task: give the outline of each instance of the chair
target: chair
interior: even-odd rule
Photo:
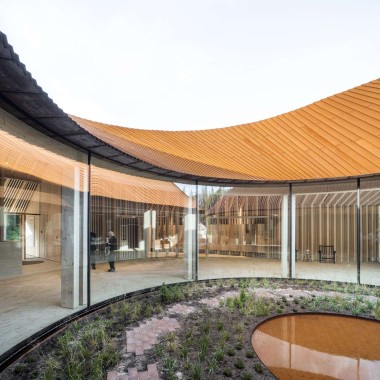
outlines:
[[[311,253],[309,249],[306,249],[304,253],[303,254],[303,261],[308,261],[308,262],[312,261],[312,257]]]
[[[325,262],[331,262],[335,264],[336,262],[336,252],[333,245],[319,245],[319,251],[318,249],[319,257],[319,261],[320,263]]]

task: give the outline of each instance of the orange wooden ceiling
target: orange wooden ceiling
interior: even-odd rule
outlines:
[[[78,190],[85,191],[85,181],[87,183],[87,174],[88,168],[87,163],[73,160],[51,151],[14,136],[4,131],[0,131],[1,147],[0,152],[0,168],[5,176],[18,177],[21,172],[27,179],[38,182],[42,180],[58,185],[74,189],[77,185]],[[91,175],[91,191],[92,195],[144,203],[175,206],[183,208],[193,208],[195,204],[193,198],[188,196],[173,183],[128,175],[114,171],[92,166]],[[44,193],[43,201],[55,204],[61,204],[61,197],[55,197],[57,190],[50,189],[51,193],[47,192],[46,187],[40,191]],[[75,173],[76,169],[80,177],[80,181],[75,185]],[[18,199],[8,197],[10,201]],[[0,185],[0,194],[2,189]]]
[[[368,175],[380,173],[380,79],[371,82],[332,96],[296,110],[262,121],[225,128],[197,131],[165,131],[132,129],[95,122],[74,116],[69,116],[91,134],[122,151],[143,161],[161,168],[197,176],[239,180],[284,181],[333,178]]]

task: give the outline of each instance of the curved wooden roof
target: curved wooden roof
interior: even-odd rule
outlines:
[[[165,131],[132,129],[92,121],[74,116],[69,116],[80,126],[99,139],[127,154],[151,165],[171,171],[189,174],[194,176],[249,181],[289,181],[340,178],[376,174],[380,173],[380,79],[371,82],[332,96],[296,110],[262,121],[225,128],[197,131]]]
[[[133,174],[173,181],[189,181],[198,180],[204,183],[249,184],[272,182],[305,181],[365,176],[380,174],[380,79],[376,80],[287,113],[262,121],[213,130],[176,132],[140,130],[103,124],[68,115],[58,107],[38,85],[14,52],[5,35],[0,32],[0,107],[33,128],[58,141],[83,152],[89,152],[94,156],[129,168]]]

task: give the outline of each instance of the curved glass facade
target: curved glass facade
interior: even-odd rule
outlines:
[[[318,183],[222,187],[210,184],[205,186],[196,182],[173,183],[158,175],[154,178],[95,158],[59,143],[36,131],[0,109],[0,300],[1,308],[0,317],[1,355],[32,335],[57,321],[92,305],[126,293],[168,283],[227,277],[278,277],[328,280],[380,285],[380,178]]]

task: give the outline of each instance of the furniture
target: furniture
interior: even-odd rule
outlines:
[[[319,262],[331,262],[335,264],[336,262],[336,252],[333,245],[319,245],[319,251],[318,249],[319,257]]]
[[[312,255],[309,249],[306,249],[304,253],[303,254],[303,261],[307,261],[308,262],[313,261]]]

